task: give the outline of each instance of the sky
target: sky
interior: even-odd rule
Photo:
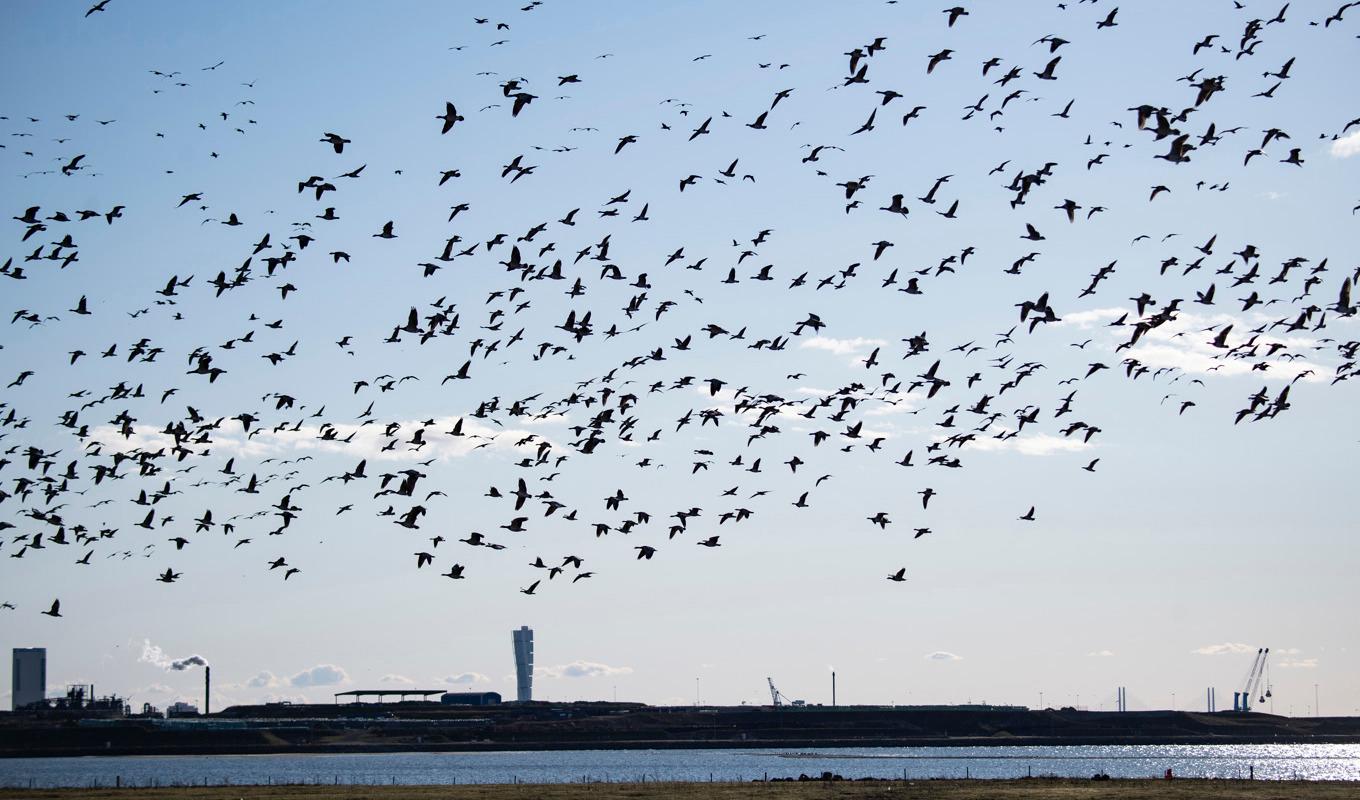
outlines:
[[[5,201],[0,350],[0,520],[0,647],[48,647],[49,691],[74,682],[160,706],[200,697],[201,674],[168,666],[195,653],[213,665],[214,705],[281,700],[329,702],[337,690],[413,687],[514,692],[510,630],[534,627],[539,699],[731,704],[768,702],[767,677],[788,697],[829,703],[832,669],[842,704],[983,703],[1111,708],[1122,685],[1132,708],[1202,708],[1207,686],[1228,706],[1258,647],[1269,647],[1275,713],[1360,714],[1360,634],[1347,616],[1360,602],[1352,487],[1358,442],[1352,367],[1357,321],[1338,298],[1355,269],[1360,117],[1350,86],[1359,16],[1316,3],[1245,2],[1124,4],[1097,3],[976,3],[950,27],[943,3],[388,3],[213,4],[112,0],[100,11],[63,1],[6,3],[0,28],[0,188]],[[1159,108],[1194,148],[1177,164],[1155,116],[1139,131],[1137,107]],[[1030,327],[1019,307],[1044,297],[1057,319]],[[445,330],[424,340],[404,328],[411,309]],[[1237,416],[1262,388],[1279,414]],[[1194,84],[1219,75],[1224,87],[1197,105]],[[374,495],[399,488],[402,469],[421,473],[410,494]],[[193,434],[178,460],[170,425]],[[504,550],[459,543],[475,530]],[[464,118],[441,134],[446,101]],[[218,293],[217,273],[250,279]],[[192,373],[204,352],[221,376]],[[534,497],[514,510],[517,481]]]

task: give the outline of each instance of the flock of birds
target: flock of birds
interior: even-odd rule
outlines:
[[[1177,416],[1201,414],[1196,393],[1208,377],[1142,362],[1138,348],[1196,307],[1236,319],[1175,335],[1201,338],[1221,364],[1248,364],[1262,386],[1220,414],[1242,424],[1268,421],[1292,409],[1294,385],[1336,386],[1356,376],[1360,340],[1331,332],[1358,312],[1352,292],[1360,267],[1335,267],[1324,257],[1262,252],[1251,241],[1223,242],[1211,232],[1156,263],[1124,314],[1107,322],[1123,340],[1075,374],[1053,375],[1043,361],[1015,355],[1126,267],[1113,262],[1084,279],[994,309],[1004,331],[941,344],[926,331],[875,347],[855,365],[860,376],[831,391],[803,392],[808,338],[854,332],[854,320],[812,311],[832,291],[864,286],[902,300],[930,293],[963,271],[989,270],[1002,283],[1038,263],[1043,242],[1102,213],[1186,191],[1228,192],[1230,175],[1206,177],[1195,171],[1198,157],[1215,147],[1241,154],[1241,170],[1310,167],[1303,131],[1216,116],[1220,95],[1251,95],[1261,118],[1290,87],[1296,58],[1261,68],[1255,51],[1279,28],[1308,25],[1323,35],[1349,36],[1351,1],[1317,20],[1301,20],[1289,6],[1257,15],[1254,2],[1224,2],[1223,28],[1186,38],[1184,51],[1197,65],[1158,98],[1133,98],[1111,135],[1077,129],[1072,113],[1082,98],[1040,100],[1040,88],[1062,89],[1069,39],[1051,33],[1033,43],[1034,63],[975,58],[966,29],[987,24],[987,9],[941,8],[937,34],[949,44],[913,67],[911,91],[892,88],[902,75],[878,68],[900,37],[882,35],[847,50],[844,72],[825,79],[862,99],[866,118],[838,140],[779,155],[788,168],[819,182],[834,219],[869,218],[885,235],[824,276],[761,261],[779,226],[747,233],[725,254],[683,243],[660,258],[611,251],[614,226],[652,220],[645,192],[675,192],[687,201],[706,186],[756,183],[740,155],[709,175],[683,171],[669,187],[632,187],[609,197],[582,186],[580,207],[550,212],[522,233],[464,229],[476,199],[449,207],[450,235],[410,270],[435,289],[381,324],[384,335],[320,341],[289,318],[311,289],[302,265],[325,264],[328,281],[344,281],[355,240],[389,242],[405,235],[400,218],[363,228],[335,223],[377,167],[346,161],[369,143],[319,128],[316,144],[336,165],[325,175],[297,175],[295,194],[317,204],[313,219],[284,224],[244,210],[216,212],[211,187],[189,187],[159,208],[18,206],[9,217],[9,254],[0,270],[11,319],[0,357],[22,360],[24,338],[89,316],[85,345],[58,362],[27,364],[0,384],[0,552],[11,570],[143,558],[155,562],[144,579],[176,584],[182,551],[220,546],[255,552],[259,571],[296,585],[309,573],[285,553],[298,530],[353,512],[404,530],[413,568],[461,581],[475,552],[517,549],[540,520],[566,524],[586,541],[631,536],[637,560],[662,560],[671,546],[722,547],[722,537],[772,504],[810,508],[841,452],[864,456],[918,484],[865,515],[847,511],[846,526],[888,531],[907,507],[930,519],[934,471],[960,468],[976,444],[1041,431],[1088,444],[1104,430],[1079,397],[1087,381],[1164,382]],[[872,132],[906,137],[932,115],[996,128],[1000,150],[1024,102],[1044,102],[1044,117],[1071,126],[1067,148],[1055,162],[974,165],[966,154],[946,169],[984,173],[1004,196],[1022,252],[1015,258],[999,244],[962,246],[922,268],[886,267],[918,218],[965,219],[947,173],[919,192],[886,190],[874,175],[848,174],[836,165]],[[238,248],[207,274],[128,275],[148,299],[123,312],[79,292],[87,225],[116,230],[131,214],[198,213],[203,224],[230,228]],[[669,97],[651,126],[610,132],[573,128],[578,143],[553,152],[592,149],[615,159],[647,147],[648,138],[696,140],[797,124],[798,100],[822,87],[778,90],[763,106],[730,112]],[[72,113],[63,120],[4,115],[4,158],[41,165],[22,176],[98,195],[100,129],[137,123]],[[497,84],[501,101],[474,112],[456,97],[431,105],[428,136],[456,138],[488,119],[560,133],[544,95],[591,81],[585,68],[535,80],[478,75]],[[335,347],[359,363],[348,391],[307,396],[304,386],[271,392],[250,407],[220,408],[218,391],[245,373],[272,370]],[[1063,196],[1063,175],[1095,171],[1120,150],[1173,165],[1185,178],[1098,203]],[[658,468],[679,484],[713,472],[753,481],[772,472],[808,486],[790,496],[737,486],[676,510],[643,508],[628,496],[655,482]],[[137,331],[146,322],[216,315],[227,301],[250,304],[249,330],[224,342],[158,341]],[[492,459],[511,452],[518,477],[470,493],[471,472],[454,482],[430,477],[448,459],[423,452],[436,443],[460,442]],[[1058,6],[1058,19],[1072,38],[1116,36],[1135,9],[1079,0]],[[441,408],[447,384],[479,393],[456,417],[408,421],[383,415],[378,405],[399,393]],[[514,397],[478,374],[546,362],[575,375],[570,383]],[[592,578],[585,557],[534,556],[522,594]],[[505,153],[493,171],[532,205],[534,182],[553,180],[544,153]],[[707,317],[703,297],[737,284],[760,286],[765,308],[739,322]],[[982,99],[910,101],[950,69],[980,71]],[[780,386],[752,386],[750,376],[709,372],[719,349],[725,358],[792,364]],[[900,406],[930,424],[917,443],[873,433],[872,412]],[[419,375],[383,375],[388,347],[424,348],[425,362],[454,364]],[[467,530],[437,503],[464,506],[484,499],[506,520],[495,530]],[[593,459],[632,460],[639,488],[601,486],[591,479]],[[326,445],[298,456],[257,458],[245,444],[292,435]],[[116,358],[131,376],[108,387],[81,381],[81,368]],[[258,129],[247,98],[212,122],[242,135]],[[453,265],[499,283],[485,298],[468,296]],[[346,503],[319,509],[306,498],[330,482],[345,489]],[[191,87],[180,71],[150,70],[155,93]],[[519,22],[478,17],[468,31],[506,37]],[[44,598],[0,604],[61,617],[61,601]],[[65,387],[66,408],[51,408],[34,389],[43,381]],[[1335,140],[1360,128],[1343,114],[1318,139]],[[600,368],[604,342],[617,339],[632,353]],[[101,0],[85,13],[90,25],[119,11],[117,1]],[[58,288],[26,294],[27,280],[55,274]],[[630,298],[617,310],[593,301],[621,288]],[[535,313],[565,295],[571,305],[564,317]],[[463,179],[463,169],[435,169],[440,186]],[[1045,400],[1010,405],[1022,386]],[[563,474],[584,488],[573,494],[555,490]],[[659,463],[662,442],[685,463]],[[887,581],[908,581],[908,568],[892,565]],[[777,442],[792,456],[765,466]],[[1038,521],[1036,503],[1012,518]],[[654,336],[664,317],[678,335]],[[911,522],[911,539],[934,531]],[[22,200],[8,180],[7,201]]]

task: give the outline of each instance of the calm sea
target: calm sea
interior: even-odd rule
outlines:
[[[311,755],[104,757],[0,759],[0,787],[111,786],[118,780],[124,786],[297,783],[386,784],[546,783],[592,781],[741,781],[832,772],[848,778],[1012,778],[1030,775],[1086,778],[1100,772],[1115,777],[1161,777],[1167,769],[1182,777],[1329,780],[1360,781],[1360,745],[1249,745],[1123,746],[916,748],[831,748],[812,751],[782,750],[602,750],[466,753],[315,754]]]

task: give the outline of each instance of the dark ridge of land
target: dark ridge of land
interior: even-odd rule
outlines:
[[[835,782],[580,784],[441,786],[249,786],[139,789],[0,789],[0,799],[51,800],[123,800],[133,797],[161,800],[306,800],[323,798],[338,800],[510,800],[520,797],[541,800],[641,800],[653,798],[672,800],[746,800],[753,797],[774,800],[848,799],[854,800],[1174,800],[1349,800],[1357,795],[1357,784],[1342,782],[1285,782],[1225,780],[1111,780],[1026,779],[1022,780],[839,781]]]
[[[353,705],[280,705],[233,707],[211,717],[177,720],[131,718],[93,719],[0,715],[0,757],[100,755],[152,755],[598,749],[761,748],[1159,744],[1360,743],[1360,717],[1292,718],[1255,713],[1135,712],[1122,713],[992,707],[752,707],[664,708],[615,703],[540,703],[469,707],[414,702]]]

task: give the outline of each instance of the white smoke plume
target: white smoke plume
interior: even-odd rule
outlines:
[[[209,665],[205,658],[197,654],[181,659],[169,658],[161,648],[153,644],[148,640],[144,640],[142,653],[138,660],[144,663],[149,663],[168,671],[182,671],[194,666],[201,666],[205,667]]]

